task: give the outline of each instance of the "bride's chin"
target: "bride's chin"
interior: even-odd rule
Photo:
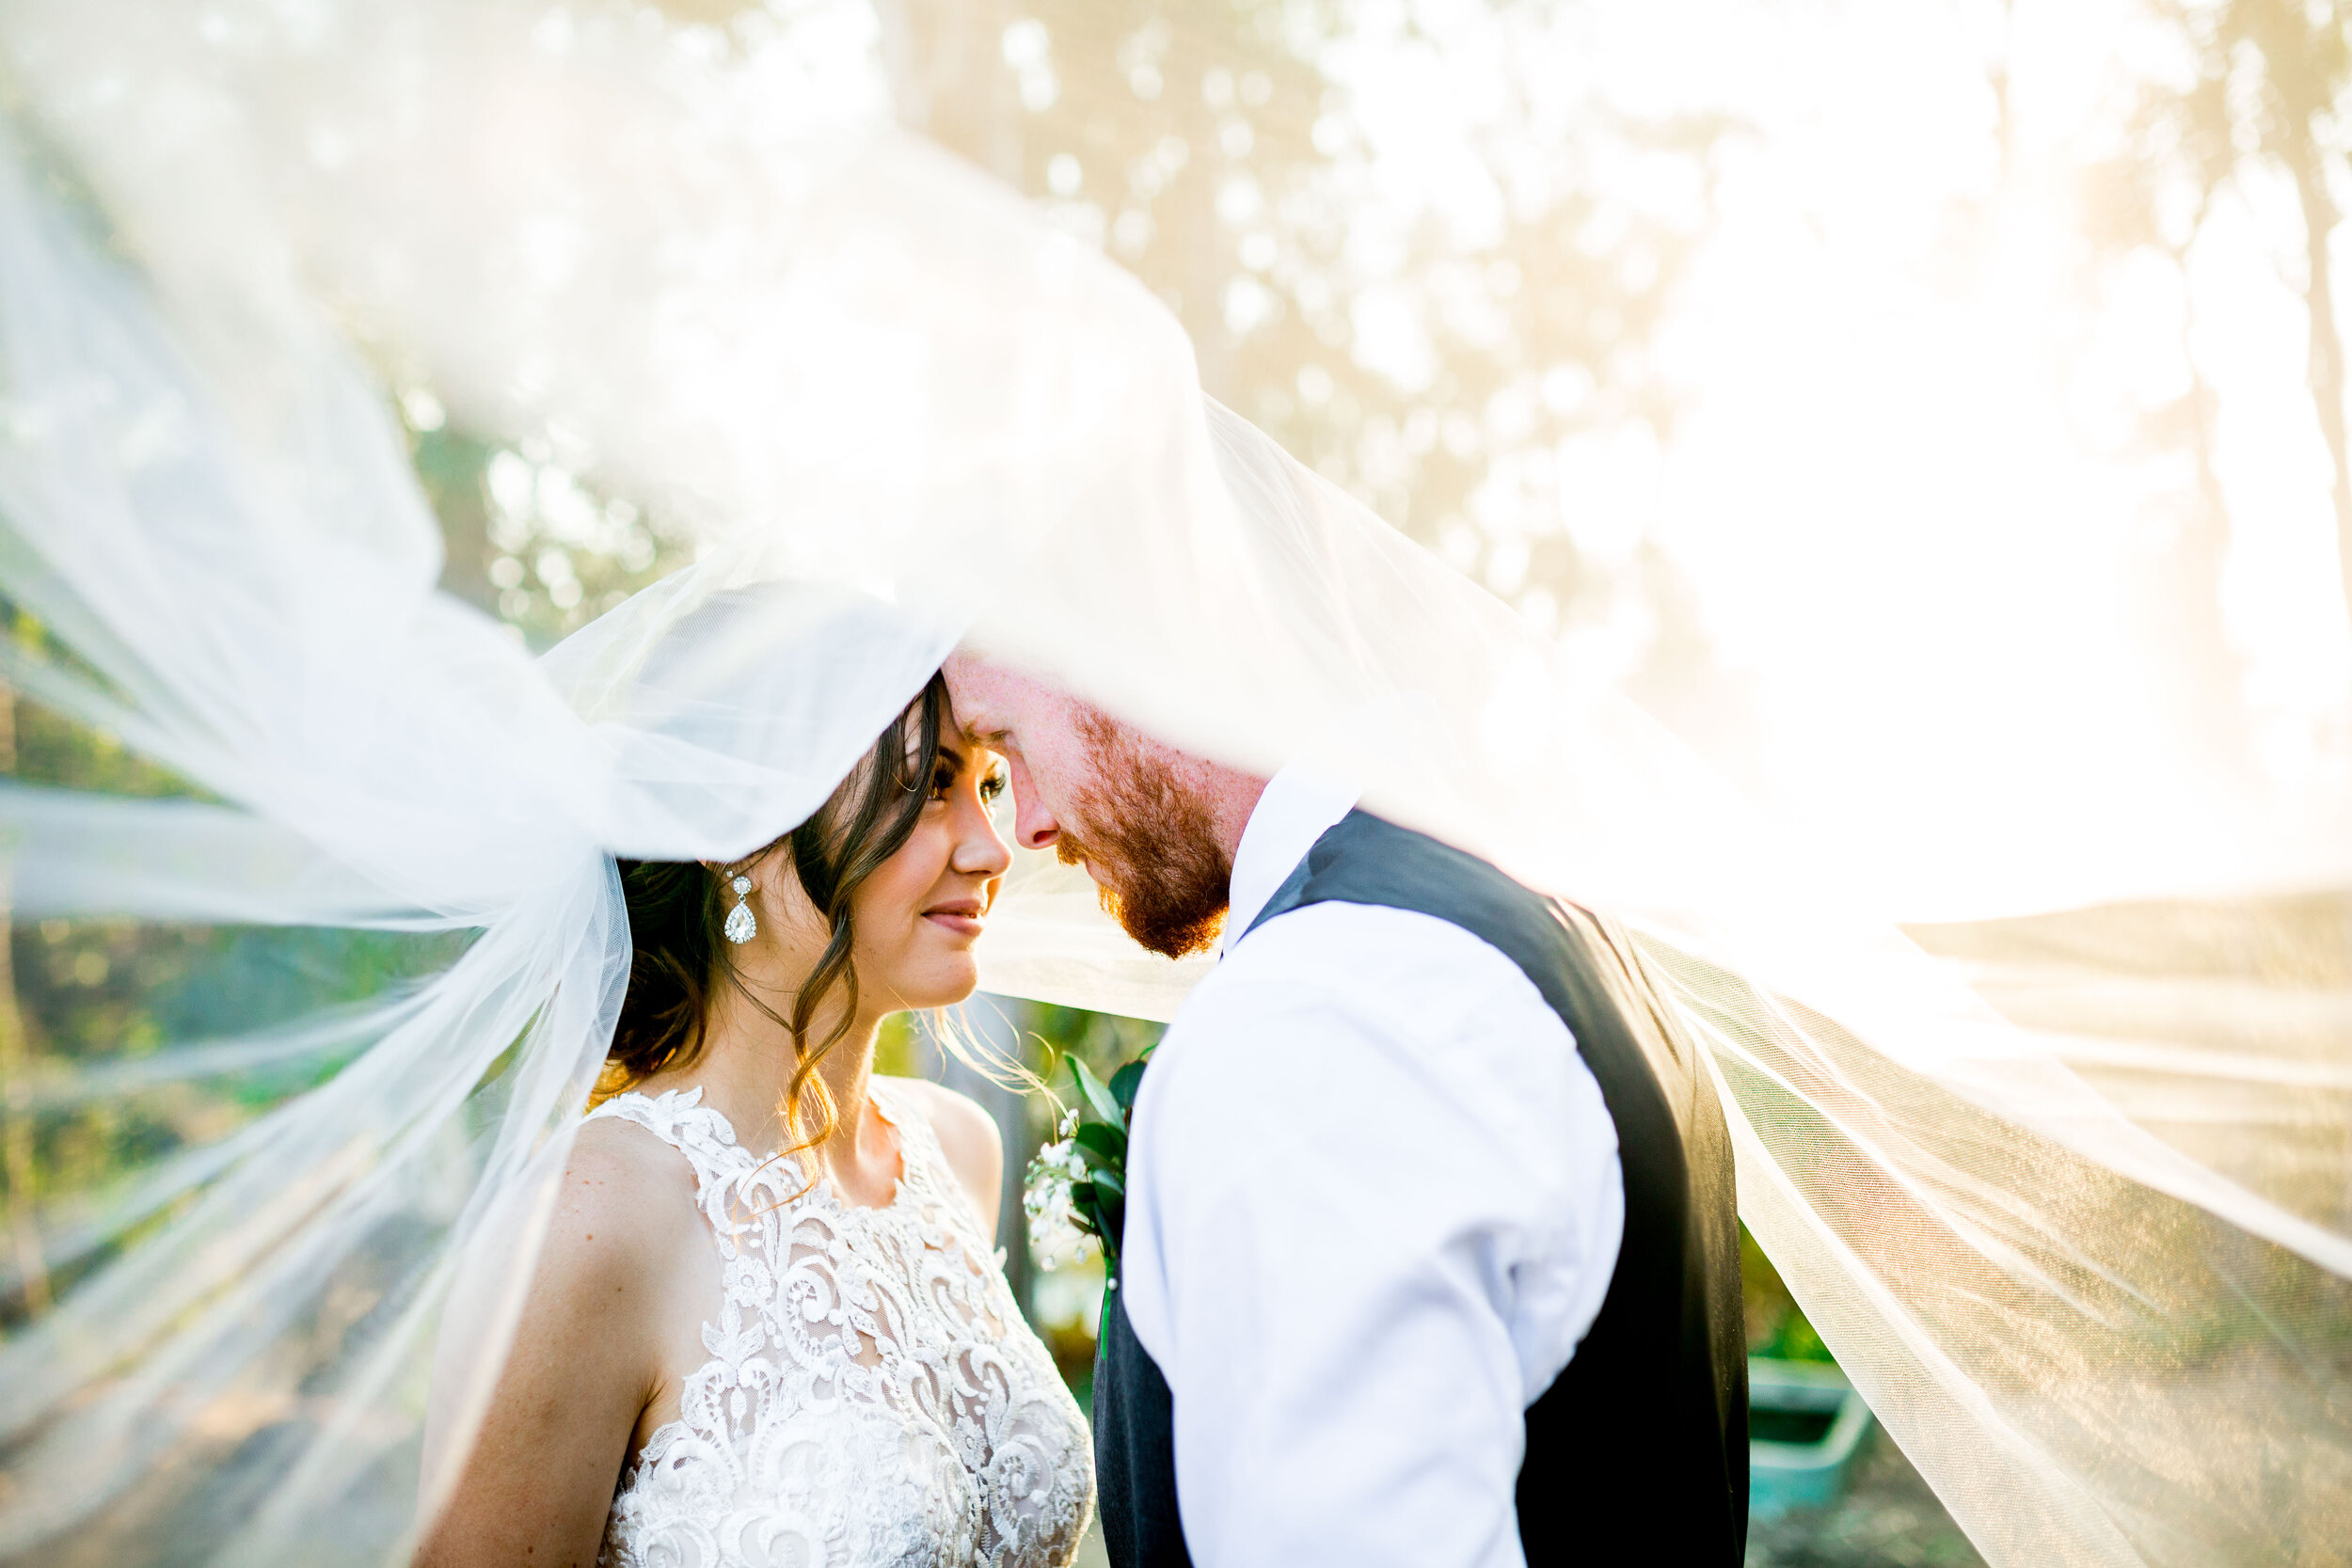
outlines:
[[[925,973],[918,978],[912,977],[896,988],[898,993],[912,1008],[926,1009],[955,1006],[968,999],[977,988],[977,961],[966,954],[959,954],[944,961],[925,966]]]

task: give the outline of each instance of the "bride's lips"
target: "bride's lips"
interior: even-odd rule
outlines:
[[[931,907],[923,911],[923,917],[944,928],[963,936],[976,937],[983,931],[984,901],[977,898],[947,901]]]

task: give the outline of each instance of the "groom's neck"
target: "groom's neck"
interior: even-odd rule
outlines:
[[[1216,842],[1228,867],[1232,864],[1244,833],[1268,782],[1263,778],[1216,764],[1199,762],[1198,785],[1212,820]]]

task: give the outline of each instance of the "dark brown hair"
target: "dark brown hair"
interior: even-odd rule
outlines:
[[[946,681],[935,673],[917,698],[886,726],[869,752],[816,813],[738,865],[788,844],[793,870],[831,933],[819,958],[794,997],[787,1017],[753,990],[736,969],[722,927],[735,900],[727,885],[735,867],[711,868],[698,862],[619,861],[634,953],[628,990],[594,1100],[598,1102],[660,1072],[691,1067],[704,1049],[710,1006],[720,986],[729,986],[791,1033],[797,1063],[783,1106],[794,1153],[822,1144],[834,1129],[836,1110],[816,1069],[825,1053],[850,1031],[860,1001],[850,903],[857,888],[907,842],[919,820],[952,719]],[[812,1044],[808,1036],[820,1007],[837,987],[845,1002],[835,1027]]]

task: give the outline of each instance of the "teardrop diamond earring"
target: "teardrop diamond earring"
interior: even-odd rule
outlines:
[[[739,945],[751,942],[757,930],[755,917],[746,901],[753,885],[749,877],[739,875],[732,879],[731,887],[739,901],[728,914],[723,925],[723,934],[730,942]]]

